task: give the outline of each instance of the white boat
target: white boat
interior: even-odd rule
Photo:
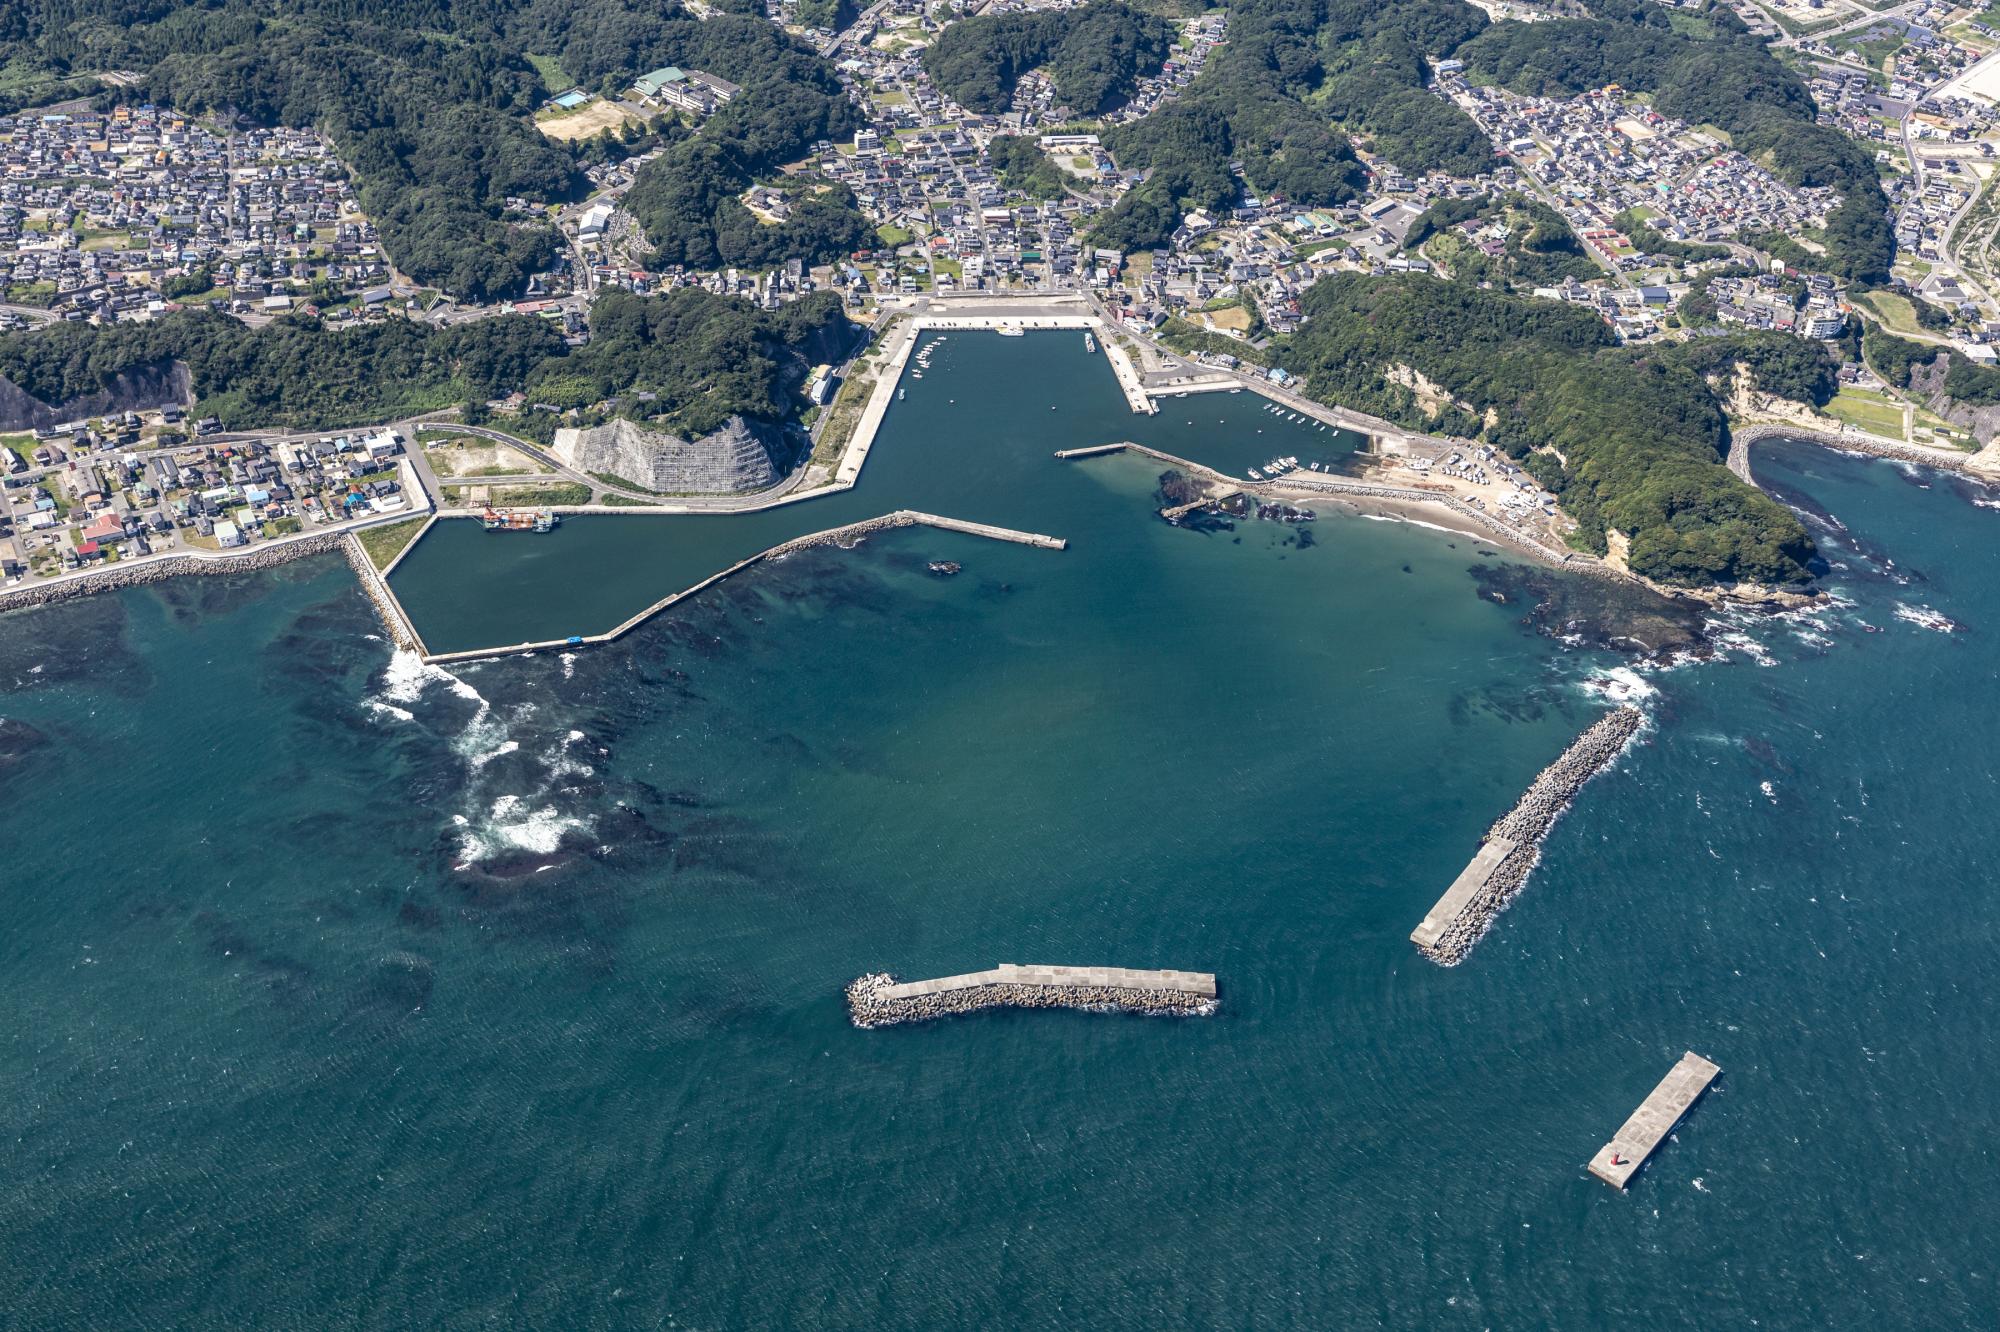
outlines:
[[[905,390],[899,389],[897,393],[897,399],[900,401],[904,399],[905,395]]]
[[[1000,336],[1009,337],[1019,337],[1024,335],[1024,330],[1018,327],[1007,325],[1002,325],[995,330]]]
[[[1248,476],[1253,480],[1261,481],[1263,477],[1262,473],[1256,468],[1248,468]]]

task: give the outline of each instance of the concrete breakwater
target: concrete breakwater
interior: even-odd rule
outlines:
[[[818,546],[855,547],[869,534],[898,527],[924,526],[1049,550],[1066,550],[1067,540],[910,510],[898,511],[794,538],[747,557],[685,589],[669,594],[604,633],[434,654],[423,652],[426,664],[449,664],[548,649],[600,644],[616,640],[659,613],[760,562]]]
[[[345,532],[324,532],[271,543],[231,554],[159,556],[121,562],[97,570],[41,584],[0,591],[0,611],[49,605],[120,588],[142,585],[184,575],[240,573],[266,569],[306,557],[332,553],[342,548]]]
[[[1620,707],[1596,721],[1532,782],[1518,802],[1490,828],[1475,856],[1410,936],[1422,953],[1444,966],[1462,961],[1502,909],[1523,886],[1538,861],[1541,842],[1580,789],[1619,755],[1643,723],[1644,715],[1638,708]]]
[[[1218,1006],[1213,974],[1170,970],[1147,971],[1112,967],[1027,966],[1003,963],[992,970],[917,982],[899,982],[887,972],[862,975],[845,988],[853,1022],[863,1029],[930,1019],[1001,1007],[1066,1008],[1172,1016],[1207,1016]]]

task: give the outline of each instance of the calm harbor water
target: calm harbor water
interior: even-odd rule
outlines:
[[[664,597],[783,541],[905,508],[1069,538],[1100,518],[1096,484],[1051,455],[1058,450],[1130,439],[1238,476],[1279,456],[1340,465],[1365,443],[1361,436],[1310,421],[1251,392],[1200,394],[1165,399],[1157,416],[1134,416],[1103,357],[1084,352],[1081,332],[1072,330],[1011,337],[963,331],[927,337],[903,382],[904,398],[892,404],[855,490],[748,515],[574,518],[538,541],[509,540],[468,521],[438,523],[398,567],[392,584],[433,653],[602,633]]]
[[[1760,473],[1811,503],[1841,600],[1811,619],[1725,625],[1719,661],[1644,672],[1524,628],[1523,571],[1466,540],[1357,518],[1196,534],[1152,517],[1156,467],[1125,456],[1059,468],[1031,505],[979,487],[976,516],[1072,537],[1063,555],[914,530],[759,567],[604,649],[429,671],[390,650],[337,561],[134,590],[0,620],[0,995],[5,995],[0,1298],[8,1326],[627,1327],[855,1326],[1991,1326],[1997,1318],[1990,1126],[2000,1114],[2000,1055],[1983,1012],[2000,971],[1989,888],[1995,779],[1996,514],[1945,478],[1783,446],[1758,453]],[[1525,895],[1457,970],[1421,962],[1405,938],[1490,822],[1611,690],[1642,699],[1655,725],[1559,826]],[[936,975],[1008,960],[1197,967],[1220,973],[1223,1011],[1199,1022],[1015,1012],[867,1033],[846,1024],[839,987],[864,970]],[[1725,1078],[1622,1197],[1582,1165],[1685,1047],[1720,1062]],[[936,438],[975,470],[1017,426],[999,413]],[[926,390],[979,379],[974,341]],[[902,466],[923,441],[898,435],[868,465]]]

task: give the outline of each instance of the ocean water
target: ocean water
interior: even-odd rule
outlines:
[[[1991,1326],[1997,1318],[1990,1127],[2000,1112],[2000,1061],[1986,1016],[1997,968],[1985,810],[1995,804],[1996,513],[1957,481],[1799,447],[1766,448],[1757,466],[1818,524],[1838,604],[1811,617],[1721,624],[1715,660],[1656,667],[1538,633],[1529,607],[1548,580],[1458,537],[1356,518],[1187,532],[1153,517],[1156,467],[1126,456],[1071,465],[1049,489],[1063,554],[909,530],[757,567],[604,648],[433,670],[392,652],[338,561],[133,590],[0,620],[0,996],[5,1000],[0,1299],[8,1327],[433,1327]],[[1014,1011],[863,1033],[847,1023],[840,987],[865,970],[940,975],[1009,960],[1191,967],[1219,973],[1222,1011],[1202,1021]],[[1492,820],[1612,695],[1639,700],[1653,724],[1558,826],[1524,895],[1458,969],[1423,962],[1406,937]],[[1582,1166],[1685,1048],[1716,1059],[1725,1076],[1622,1196]]]

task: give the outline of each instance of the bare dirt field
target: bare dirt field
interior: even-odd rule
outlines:
[[[578,141],[592,138],[606,129],[618,129],[630,116],[620,103],[599,99],[576,111],[536,120],[537,127],[548,137],[563,141]]]
[[[425,439],[422,445],[426,459],[440,477],[516,476],[532,474],[547,474],[550,470],[527,455],[502,443],[481,437],[466,436],[447,440]]]

